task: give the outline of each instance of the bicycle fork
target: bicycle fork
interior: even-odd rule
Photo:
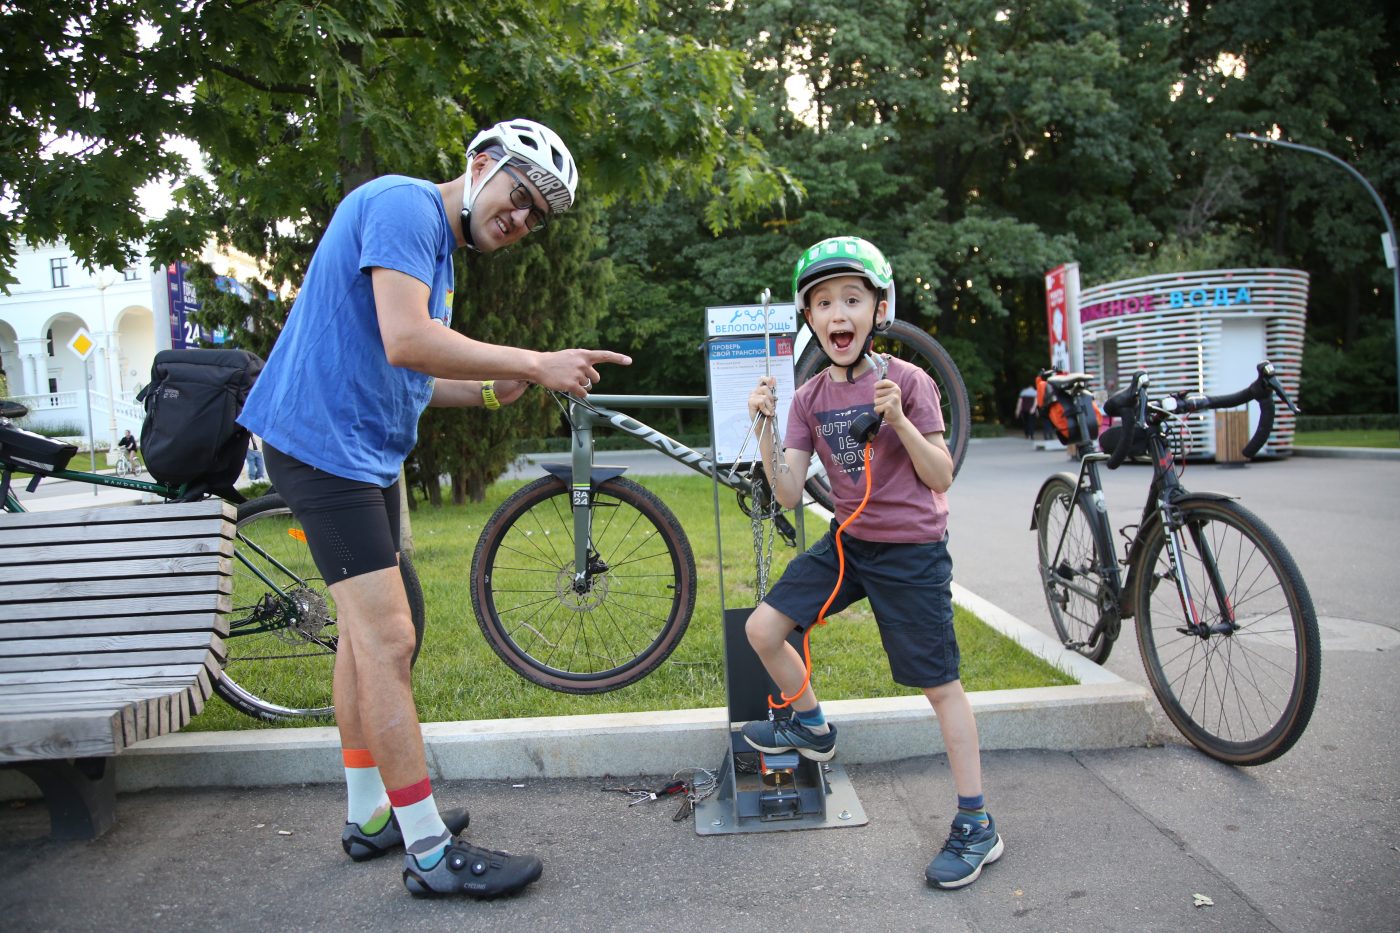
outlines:
[[[1201,526],[1187,524],[1180,509],[1164,501],[1159,501],[1159,511],[1166,535],[1169,574],[1175,583],[1186,624],[1178,632],[1206,639],[1213,635],[1227,636],[1236,632],[1235,614],[1212,548],[1206,538]],[[1194,551],[1205,569],[1210,588],[1214,592],[1220,621],[1211,626],[1203,621],[1197,595],[1192,592],[1190,581],[1184,569],[1186,550],[1182,530],[1189,532]]]

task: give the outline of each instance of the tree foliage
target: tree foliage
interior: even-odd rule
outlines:
[[[1400,184],[1398,97],[1400,38],[1395,16],[1377,0],[1345,5],[1259,0],[1179,3],[1172,0],[1031,0],[1018,4],[889,0],[815,8],[789,0],[737,0],[672,12],[675,22],[747,56],[746,80],[767,149],[808,193],[713,238],[705,238],[699,209],[678,195],[661,221],[619,204],[609,217],[618,275],[610,307],[646,305],[605,331],[618,340],[671,328],[687,335],[675,343],[687,356],[626,375],[642,389],[676,389],[677,372],[699,379],[699,310],[708,304],[751,300],[765,285],[786,296],[791,264],[802,249],[824,236],[855,232],[885,250],[896,270],[900,311],[954,349],[983,418],[1006,417],[1017,391],[1046,359],[1043,274],[1061,262],[1078,261],[1086,285],[1152,272],[1249,265],[1281,265],[1305,269],[1313,276],[1308,345],[1349,348],[1387,328],[1390,277],[1378,259],[1376,211],[1356,184],[1324,161],[1232,142],[1231,132],[1271,132],[1331,151],[1360,168],[1393,206]],[[1394,354],[1365,379],[1338,372],[1344,390],[1307,400],[1320,382],[1305,379],[1305,403],[1394,409]]]
[[[455,324],[474,336],[548,347],[590,338],[633,354],[636,366],[608,376],[610,390],[679,393],[702,391],[701,312],[706,305],[753,301],[765,286],[784,298],[794,257],[817,238],[847,232],[868,236],[888,253],[898,274],[899,312],[954,348],[984,418],[1002,417],[1045,354],[1043,272],[1063,261],[1079,261],[1086,285],[1142,273],[1235,265],[1286,265],[1312,275],[1303,401],[1312,411],[1395,408],[1394,355],[1376,351],[1390,334],[1391,278],[1380,260],[1376,209],[1356,183],[1324,159],[1232,141],[1232,132],[1259,132],[1325,149],[1359,168],[1393,208],[1400,197],[1400,21],[1382,0],[1191,0],[1028,0],[1020,4],[879,0],[814,7],[794,0],[711,0],[705,3],[540,0],[276,0],[235,4],[58,0],[40,10],[0,6],[5,35],[0,261],[12,255],[15,236],[67,240],[82,260],[115,265],[144,236],[161,259],[188,253],[212,231],[267,263],[270,287],[295,286],[330,213],[348,188],[386,170],[440,179],[460,173],[463,144],[477,126],[522,112],[557,126],[583,166],[582,198],[603,213],[566,218],[548,237],[494,263],[464,262]],[[256,348],[274,339],[286,301],[250,309],[211,299],[211,313]],[[440,425],[434,412],[424,436],[533,429],[554,416],[529,402],[510,416]],[[130,193],[145,179],[179,178],[180,205],[157,224],[142,221]],[[209,159],[204,174],[188,174],[165,142],[174,134],[194,139]],[[463,445],[454,439],[428,455],[453,463]]]

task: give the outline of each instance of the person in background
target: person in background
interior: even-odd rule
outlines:
[[[1024,388],[1019,392],[1015,416],[1022,426],[1025,439],[1033,442],[1036,425],[1036,388],[1032,385]]]
[[[257,437],[251,435],[246,460],[247,473],[249,482],[259,482],[265,475],[263,452],[260,450]]]

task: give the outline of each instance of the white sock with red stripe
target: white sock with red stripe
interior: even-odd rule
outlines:
[[[436,865],[451,841],[451,836],[437,809],[429,778],[425,777],[421,781],[407,787],[388,791],[388,797],[402,833],[406,852],[415,858],[420,868],[431,869]]]

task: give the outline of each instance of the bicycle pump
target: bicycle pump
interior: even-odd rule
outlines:
[[[768,696],[780,693],[749,643],[744,628],[754,607],[728,607],[725,593],[723,536],[719,506],[719,482],[714,483],[728,719],[726,747],[716,792],[695,805],[696,834],[709,835],[860,826],[869,822],[843,766],[836,762],[815,762],[791,752],[780,755],[763,755],[746,744],[739,730],[744,723],[768,717]],[[748,460],[755,481],[763,478],[761,437],[764,431],[773,431],[773,456],[780,465],[782,456],[778,422],[784,415],[780,409],[771,420],[761,415],[752,419],[737,450],[722,453],[720,439],[721,422],[734,423],[733,399],[746,399],[758,376],[775,376],[789,400],[793,383],[792,336],[797,332],[795,307],[774,308],[768,288],[760,296],[761,308],[709,308],[708,363],[707,371],[716,472],[727,462],[730,476],[740,468],[751,439],[761,452]],[[753,525],[756,566],[755,605],[766,595],[768,565],[772,555],[772,516],[781,510],[764,480],[749,505]],[[763,547],[761,510],[770,522],[767,553]],[[801,546],[803,526],[801,508],[795,517]],[[758,339],[762,339],[762,371],[758,369]],[[794,632],[794,645],[800,650],[801,637]],[[775,315],[780,322],[776,339],[773,326]]]

